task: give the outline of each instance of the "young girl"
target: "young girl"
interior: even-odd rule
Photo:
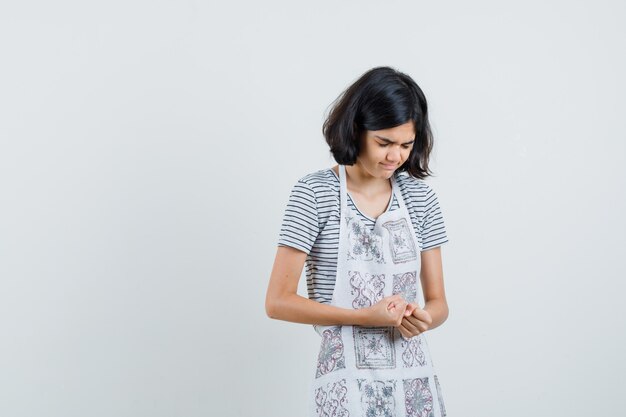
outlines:
[[[424,94],[411,77],[389,67],[377,67],[366,72],[337,99],[323,127],[323,134],[338,165],[311,173],[299,179],[292,189],[284,215],[277,251],[266,297],[266,312],[271,318],[313,325],[322,338],[310,396],[309,416],[371,416],[442,417],[446,414],[438,379],[424,333],[440,325],[447,319],[448,311],[444,288],[440,246],[448,241],[440,207],[435,192],[423,179],[430,175],[428,163],[433,141],[428,121],[427,104]],[[298,281],[306,261],[308,299],[297,294]]]

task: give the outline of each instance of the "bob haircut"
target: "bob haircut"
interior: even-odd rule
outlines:
[[[433,138],[428,119],[427,102],[423,92],[411,77],[391,67],[375,67],[366,72],[343,92],[332,104],[331,110],[323,125],[322,132],[337,163],[344,165],[354,165],[360,152],[360,139],[366,130],[374,131],[391,128],[412,121],[415,127],[415,141],[408,158],[396,171],[405,171],[419,179],[423,179],[433,174],[428,167],[429,156],[433,146]]]

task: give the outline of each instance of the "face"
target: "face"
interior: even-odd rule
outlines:
[[[415,137],[414,123],[410,121],[406,123],[392,128],[374,131],[366,130],[361,139],[361,147],[359,156],[357,158],[357,164],[367,173],[373,177],[385,179],[390,178],[396,169],[400,167],[408,158],[414,143]]]

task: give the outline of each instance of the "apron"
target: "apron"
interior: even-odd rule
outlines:
[[[317,365],[309,396],[309,417],[446,417],[446,411],[424,333],[406,340],[395,327],[327,326],[315,325],[315,329],[321,336]],[[393,192],[399,203],[399,209],[385,212],[377,218],[372,233],[354,210],[348,207],[345,166],[339,164],[340,192],[340,224],[337,272],[331,304],[338,307],[355,309],[369,307],[389,295],[400,294],[409,302],[416,302],[423,308],[421,285],[419,278],[421,263],[417,236],[394,174],[391,179]]]

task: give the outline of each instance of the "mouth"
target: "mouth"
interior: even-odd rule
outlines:
[[[381,164],[383,168],[384,169],[388,170],[392,170],[396,169],[397,165],[392,165],[382,164],[381,162]]]

